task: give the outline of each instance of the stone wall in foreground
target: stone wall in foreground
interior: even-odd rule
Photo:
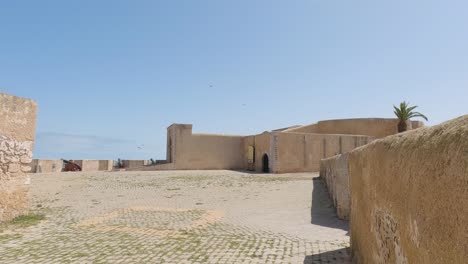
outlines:
[[[348,154],[347,153],[339,155],[326,159],[322,159],[320,162],[320,177],[325,181],[330,197],[333,201],[337,214],[339,218],[347,220],[349,218],[351,202],[350,197],[349,186],[348,163]]]
[[[4,94],[0,94],[0,222],[8,221],[19,215],[27,213],[28,209],[28,187],[30,180],[27,173],[31,170],[30,164],[32,160],[32,153],[35,136],[37,105],[34,101]]]
[[[436,126],[416,130],[378,140],[349,153],[349,163],[351,202],[350,228],[351,232],[351,249],[354,262],[360,263],[466,263],[468,256],[468,114],[461,117]]]

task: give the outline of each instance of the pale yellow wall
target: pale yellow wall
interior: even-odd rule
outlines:
[[[126,168],[138,168],[143,167],[148,165],[150,163],[146,160],[122,160],[125,169]]]
[[[351,216],[350,220],[351,238],[351,249],[355,263],[466,263],[468,254],[468,114],[440,125],[416,130],[378,140],[355,150],[349,154],[349,170],[351,197]]]
[[[337,155],[320,161],[320,175],[321,179],[325,181],[329,195],[333,202],[336,209],[337,216],[342,219],[349,219],[351,203],[350,197],[349,184],[348,161],[348,152],[343,154]]]
[[[307,133],[330,134],[342,134],[363,135],[372,136],[378,138],[384,137],[390,135],[396,134],[398,121],[397,119],[373,118],[359,118],[357,119],[349,119],[327,120],[322,121],[309,125],[288,129],[282,132]],[[414,129],[424,126],[424,123],[420,121],[411,121],[412,127]]]
[[[172,143],[172,159],[175,169],[244,169],[244,160],[243,141],[244,137],[240,136],[212,135],[204,134],[192,134],[192,129],[191,125],[179,125],[175,124],[168,128]],[[170,165],[165,166],[169,167]]]
[[[321,121],[317,123],[319,133],[326,134],[342,134],[365,135],[371,136],[379,138],[395,134],[397,133],[397,129],[398,119],[370,118],[364,118],[362,119],[354,119],[332,120]],[[411,122],[417,126],[421,126],[422,122],[417,122]]]
[[[244,169],[252,169],[247,166],[247,160],[245,154],[248,150],[248,146],[253,146],[255,149],[255,161],[253,165],[253,169],[258,172],[261,172],[263,168],[261,167],[263,166],[262,159],[264,154],[267,154],[269,158],[270,168],[271,169],[274,162],[273,157],[271,153],[271,147],[272,133],[268,132],[263,133],[258,135],[245,137],[243,143],[244,149]]]
[[[101,171],[109,171],[113,170],[114,166],[114,160],[99,160],[99,165],[98,170]]]
[[[63,161],[61,160],[50,160],[38,159],[34,159],[30,165],[32,169],[31,172],[36,173],[48,173],[61,172],[63,167]]]
[[[112,160],[73,160],[74,163],[78,165],[82,168],[82,171],[109,171],[113,169],[114,161]]]
[[[319,171],[320,167],[320,159],[337,155],[343,153],[372,141],[374,138],[365,136],[317,134],[293,133],[278,133],[277,148],[278,161],[276,163],[275,173],[314,171]]]
[[[32,154],[35,136],[37,109],[37,105],[34,101],[4,94],[0,94],[0,222],[11,220],[15,217],[27,213],[28,209],[28,188],[30,181],[30,177],[26,174],[31,171]]]
[[[169,127],[167,133],[167,159],[170,164],[158,168],[189,169],[254,169],[262,172],[262,158],[264,154],[268,154],[271,172],[319,171],[319,159],[347,152],[357,147],[368,143],[375,137],[381,137],[396,133],[398,120],[394,119],[372,118],[368,119],[354,119],[321,121],[315,124],[268,132],[253,136],[237,136],[192,134],[192,124],[174,124]],[[247,154],[249,146],[255,146],[255,164],[248,164]],[[422,126],[423,122],[413,121],[413,125],[417,127]]]
[[[82,171],[98,171],[99,169],[99,160],[83,160],[82,163]]]

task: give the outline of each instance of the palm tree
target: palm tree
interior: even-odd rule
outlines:
[[[403,132],[408,130],[408,124],[411,124],[409,119],[416,117],[421,117],[427,121],[428,121],[428,118],[424,115],[418,112],[412,111],[418,107],[416,106],[409,106],[409,102],[404,101],[400,103],[400,107],[399,108],[394,105],[394,112],[398,119],[399,119],[398,128],[398,133]]]

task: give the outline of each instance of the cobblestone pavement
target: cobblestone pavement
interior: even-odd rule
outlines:
[[[288,174],[276,175],[256,174],[228,171],[175,171],[171,172],[115,172],[36,174],[32,175],[31,194],[31,207],[34,213],[44,214],[47,218],[34,226],[23,228],[7,225],[0,226],[0,263],[349,263],[347,248],[349,244],[346,223],[337,219],[322,183],[314,178],[318,174]]]

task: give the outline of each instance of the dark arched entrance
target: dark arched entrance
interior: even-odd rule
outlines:
[[[268,173],[270,172],[269,165],[269,159],[267,154],[264,154],[262,158],[262,170],[264,173]]]

